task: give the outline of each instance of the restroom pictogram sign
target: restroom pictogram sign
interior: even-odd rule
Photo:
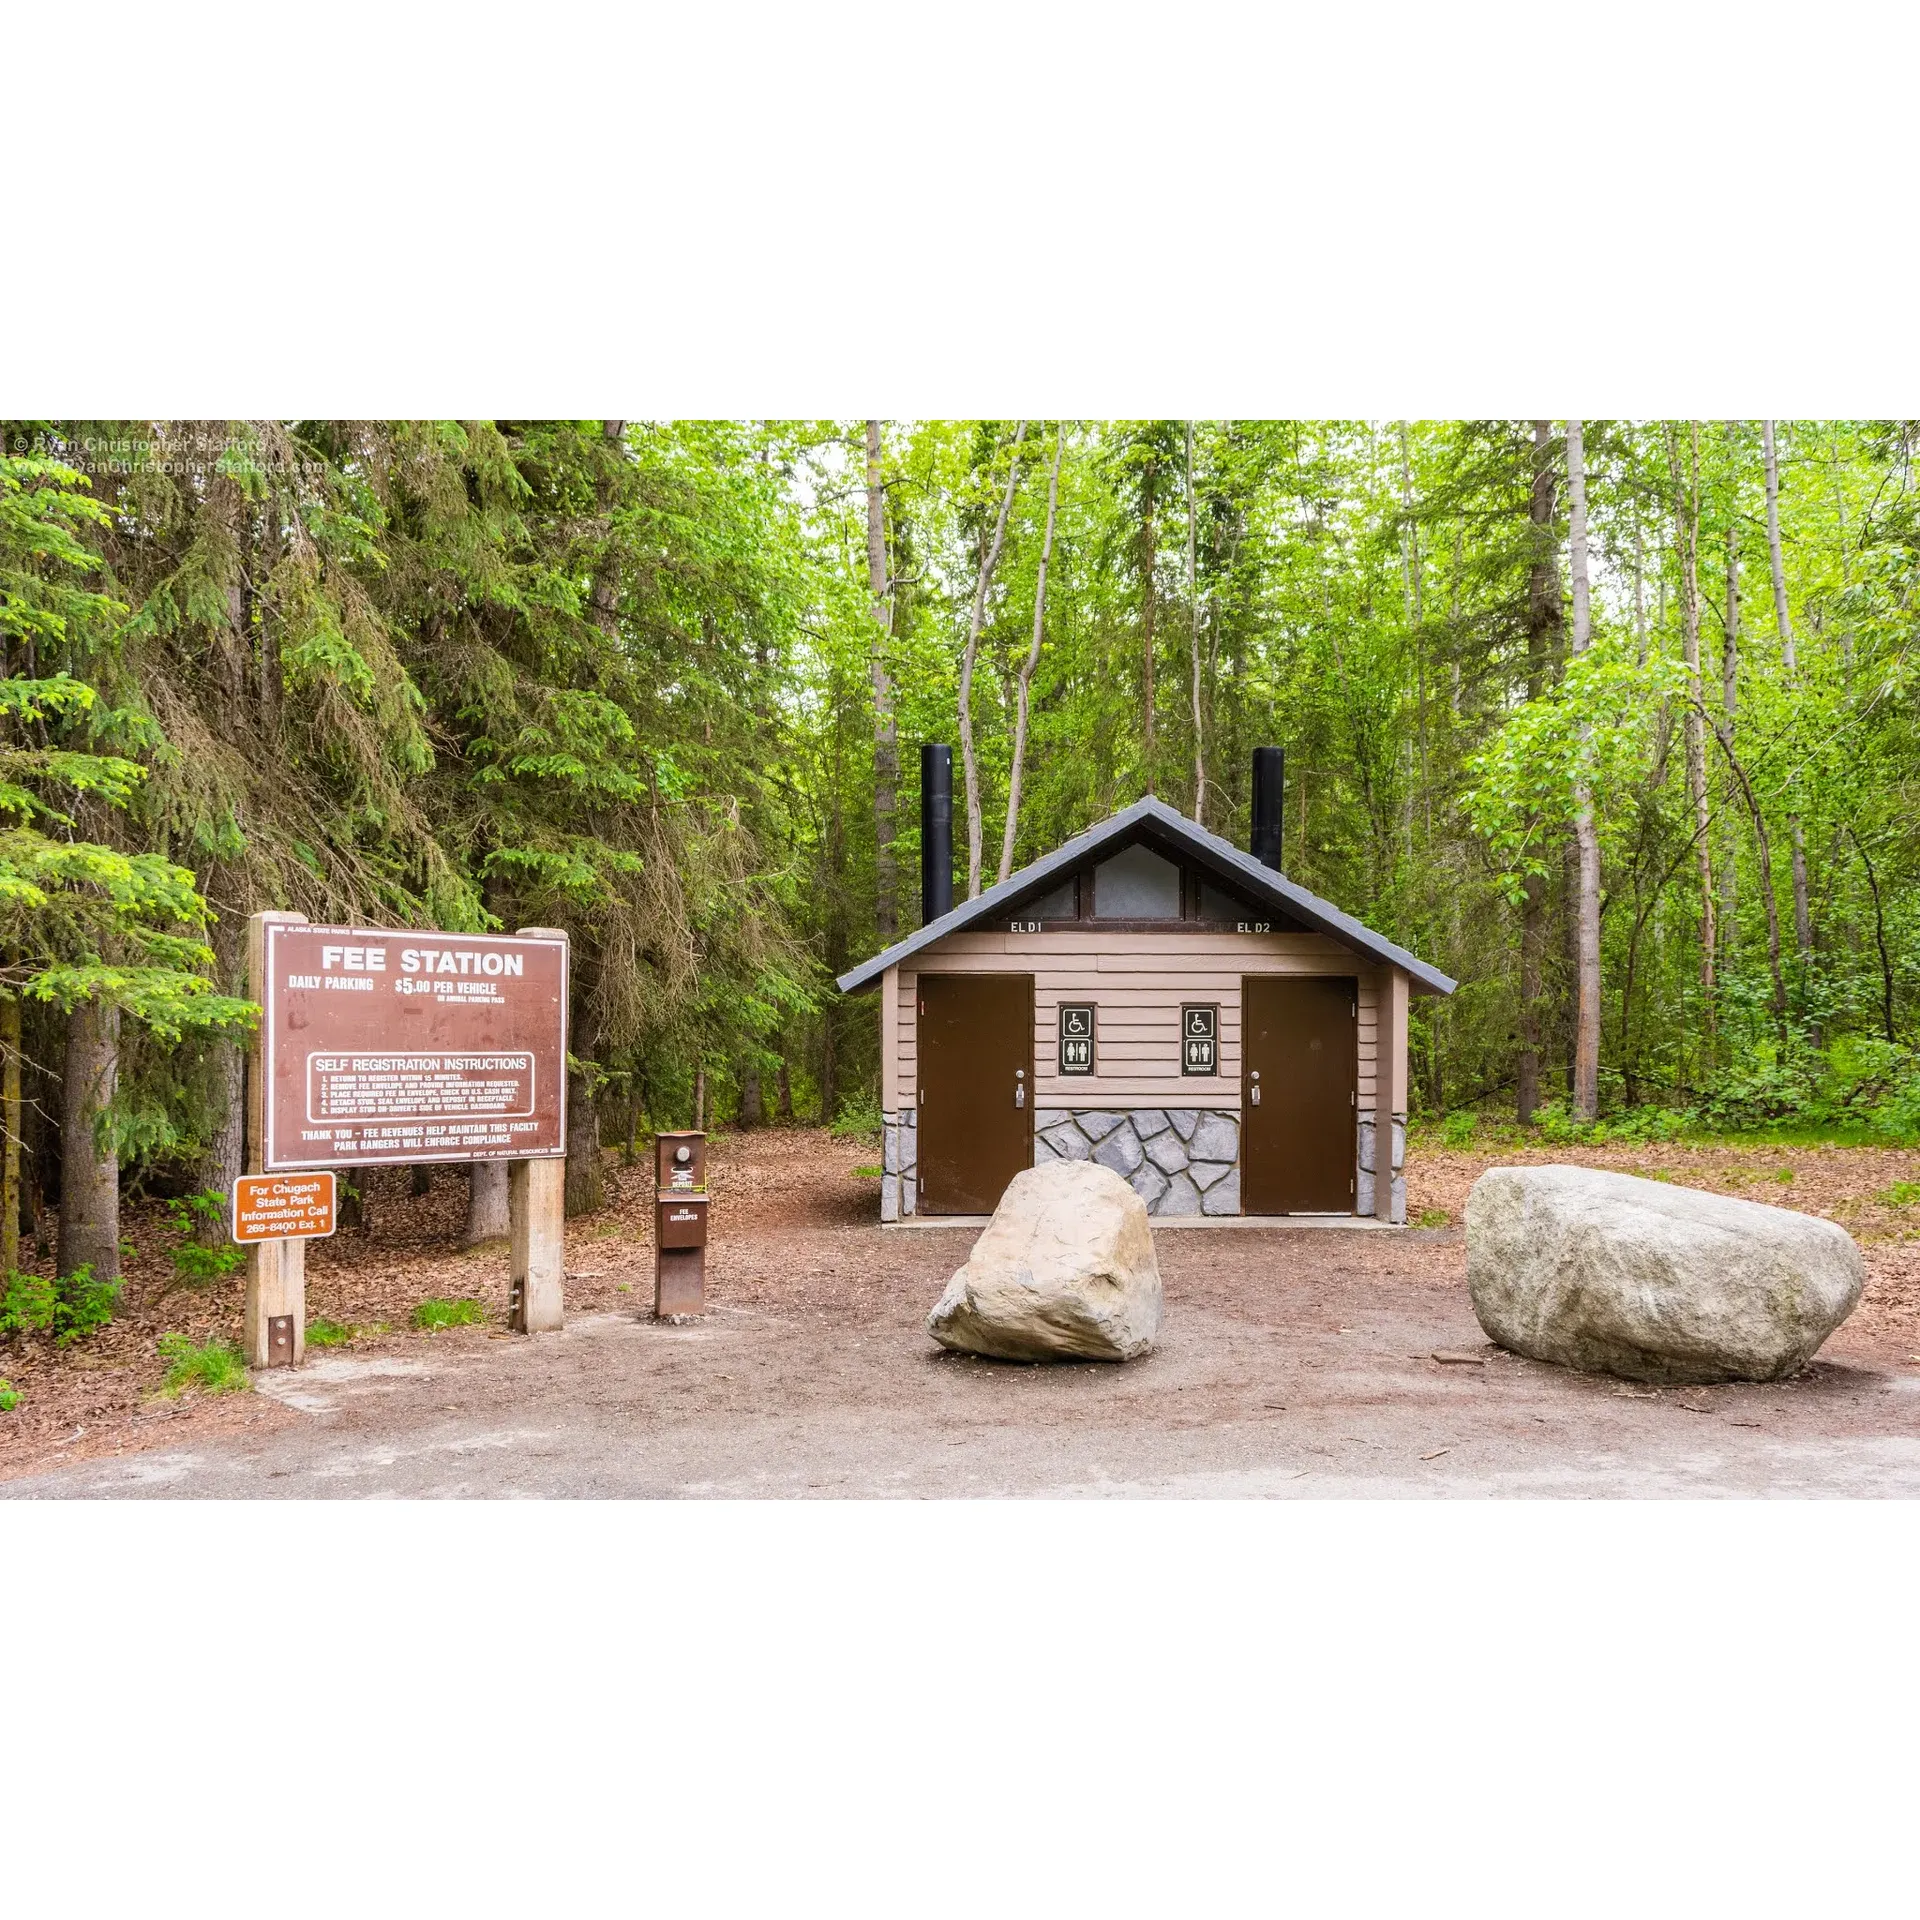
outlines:
[[[1209,1076],[1218,1073],[1218,1003],[1186,1003],[1181,1006],[1182,1057],[1181,1070],[1183,1075]]]
[[[1064,1076],[1085,1076],[1095,1072],[1095,1007],[1087,1003],[1062,1003],[1058,1015],[1058,1072]]]

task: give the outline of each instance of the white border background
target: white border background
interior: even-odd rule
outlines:
[[[14,23],[8,145],[23,213],[0,335],[0,411],[10,416],[871,414],[1920,414],[1911,257],[1913,13],[1860,5],[1371,6],[1081,5],[435,8],[350,1],[283,19],[231,4],[33,13]],[[689,1506],[5,1506],[7,1899],[26,1914],[271,1904],[277,1912],[1014,1914],[1844,1912],[1911,1896],[1914,1512],[1859,1505]]]

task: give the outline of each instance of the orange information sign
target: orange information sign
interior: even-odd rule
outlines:
[[[241,1176],[234,1185],[232,1239],[243,1244],[279,1239],[332,1236],[336,1225],[336,1179],[332,1171],[317,1173],[290,1173]]]

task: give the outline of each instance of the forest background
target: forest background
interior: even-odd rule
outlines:
[[[0,442],[0,1060],[0,1274],[34,1241],[69,1284],[7,1294],[16,1318],[101,1311],[118,1269],[123,1194],[167,1195],[214,1256],[241,1150],[245,916],[268,906],[383,926],[566,926],[575,946],[568,1210],[599,1205],[598,1154],[653,1124],[870,1123],[878,1084],[873,1003],[836,996],[832,976],[917,923],[919,742],[954,742],[966,801],[956,893],[973,893],[1148,790],[1244,846],[1251,748],[1287,749],[1286,871],[1459,979],[1457,995],[1413,1005],[1413,1110],[1457,1139],[1497,1114],[1550,1136],[1773,1128],[1910,1141],[1920,1130],[1913,663],[1920,557],[1911,424],[1862,421],[684,421],[11,422]]]

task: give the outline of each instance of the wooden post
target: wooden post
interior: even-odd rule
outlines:
[[[304,1239],[278,1239],[253,1243],[248,1249],[242,1343],[249,1366],[257,1368],[273,1364],[271,1321],[286,1315],[292,1322],[291,1363],[303,1360],[305,1339]],[[265,1173],[266,1101],[263,1018],[249,1049],[246,1094],[246,1166],[248,1173]],[[249,917],[247,935],[248,992],[253,1001],[265,1002],[265,931],[268,923],[307,924],[307,915],[288,912],[261,912]]]
[[[565,1158],[561,1157],[510,1161],[509,1187],[511,1323],[516,1331],[531,1333],[562,1330],[564,1320],[564,1226]],[[518,931],[522,936],[567,939],[564,930],[546,927],[523,927]],[[561,1094],[564,1112],[566,1080],[563,1048]]]
[[[1393,1146],[1396,1119],[1405,1117],[1407,1096],[1408,1007],[1409,977],[1396,967],[1383,967],[1378,974],[1375,1078],[1374,1215],[1382,1221],[1392,1221],[1394,1185]]]

